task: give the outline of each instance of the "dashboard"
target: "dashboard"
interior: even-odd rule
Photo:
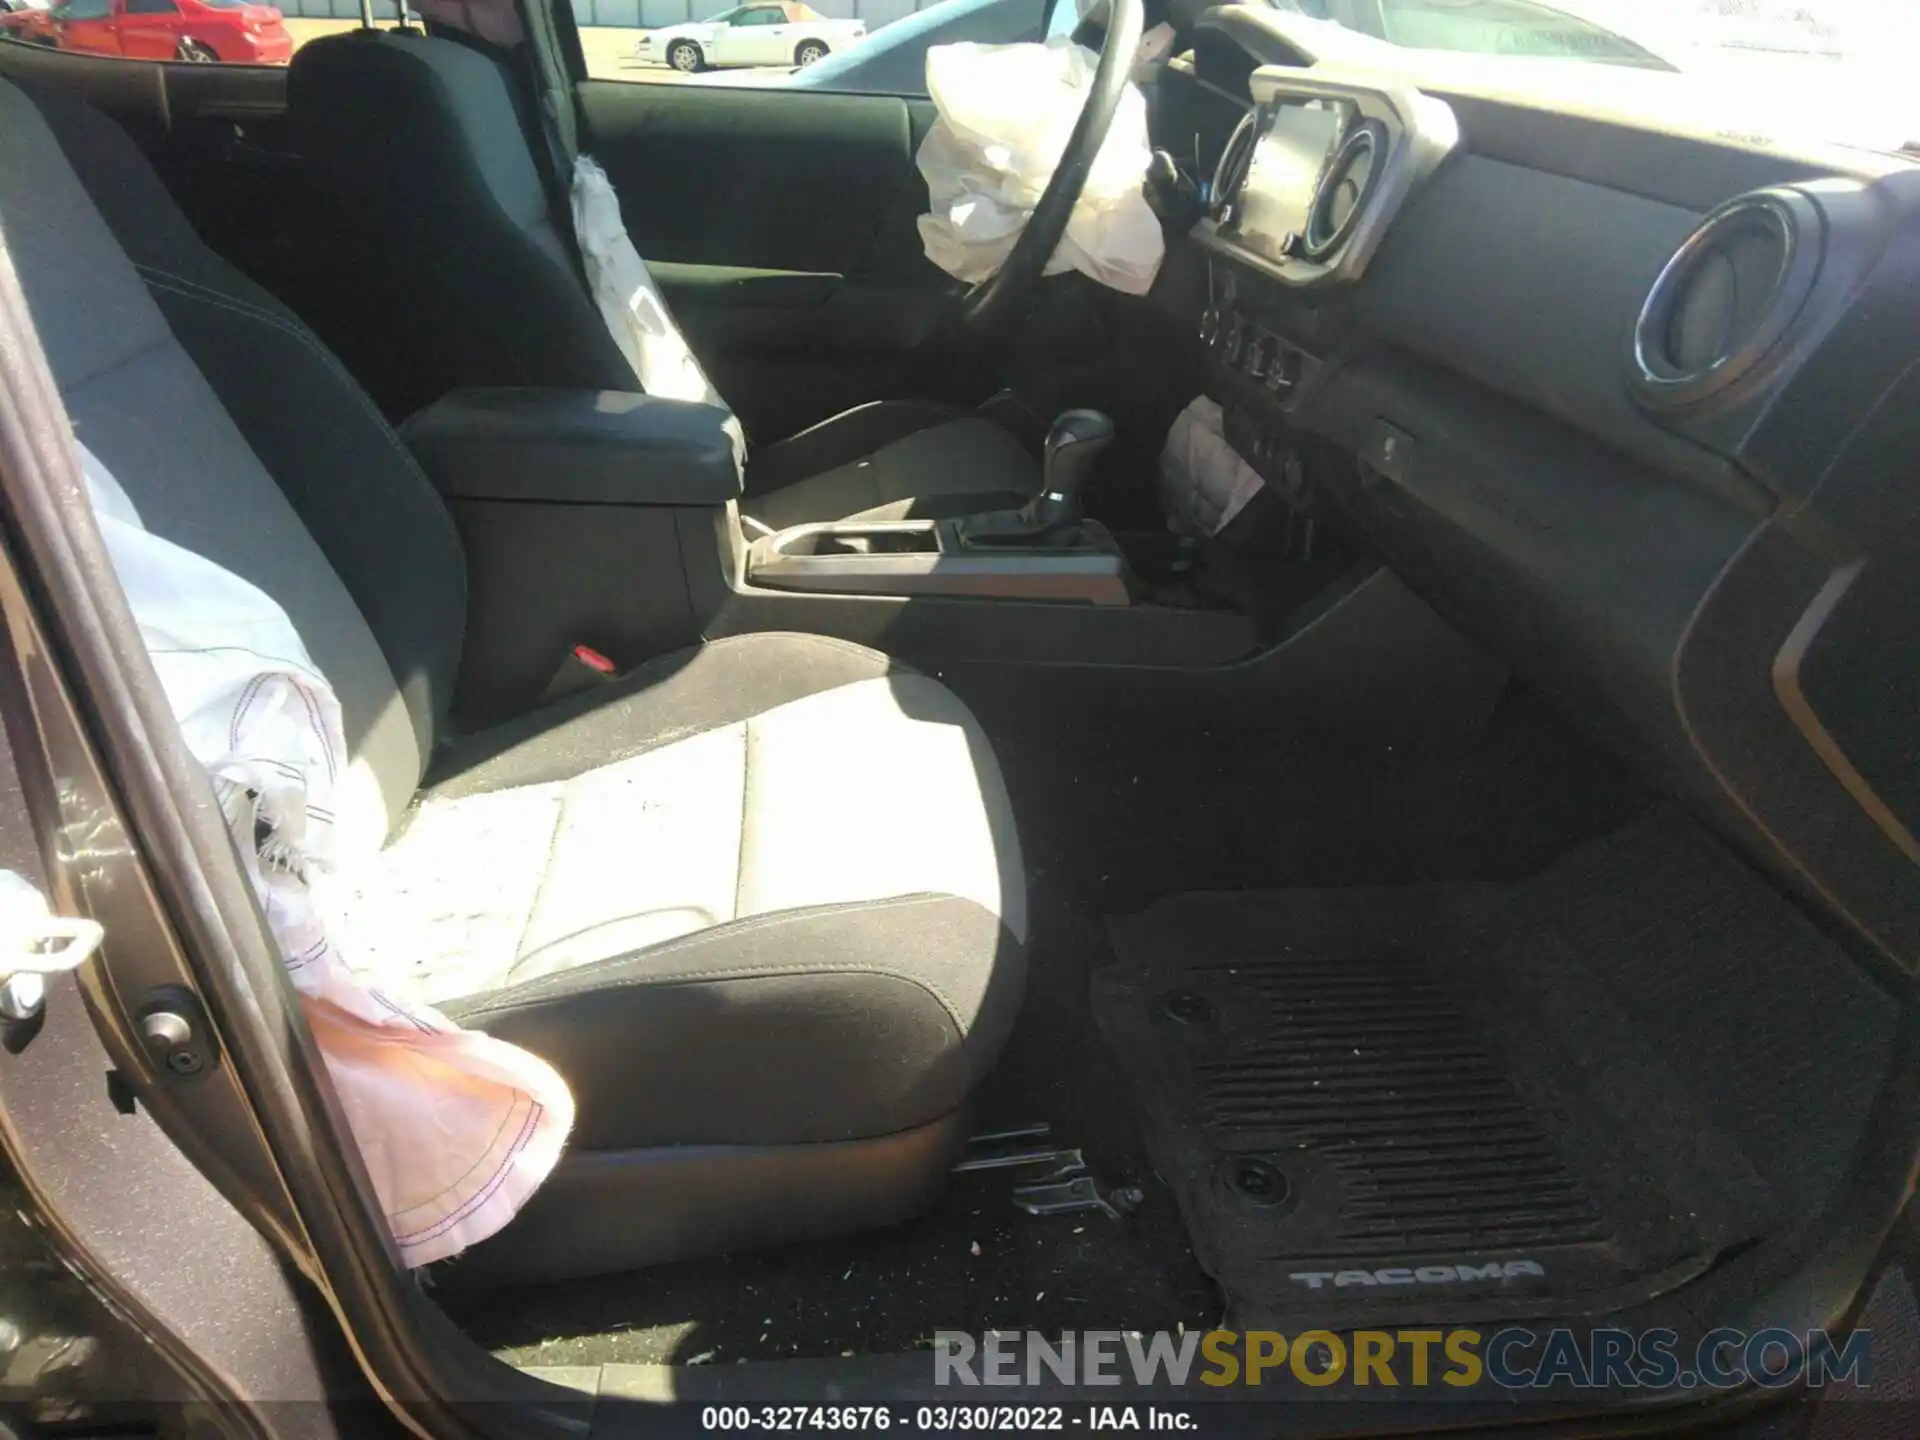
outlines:
[[[1920,167],[1896,157],[1780,146],[1586,108],[1304,62],[1284,15],[1235,5],[1200,15],[1155,95],[1155,144],[1194,166],[1205,210],[1174,248],[1157,299],[1197,334],[1232,443],[1263,475],[1280,482],[1311,449],[1310,497],[1460,627],[1640,757],[1659,781],[1904,975],[1920,963],[1920,592]]]

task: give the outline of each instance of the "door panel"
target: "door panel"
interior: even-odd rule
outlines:
[[[915,127],[906,102],[895,97],[820,95],[713,85],[686,86],[589,80],[580,87],[586,148],[602,162],[623,197],[626,222],[637,246],[650,260],[856,274],[879,247],[906,239],[899,229],[883,235],[883,223],[894,216],[904,191],[915,190],[924,209],[925,190],[912,161]]]
[[[908,395],[939,396],[946,367],[929,347],[952,305],[953,283],[925,258],[915,222],[926,206],[926,191],[913,159],[931,117],[931,106],[890,96],[852,96],[710,86],[643,85],[589,80],[581,86],[584,146],[604,164],[621,197],[626,224],[714,381],[758,440],[772,440],[860,402]]]

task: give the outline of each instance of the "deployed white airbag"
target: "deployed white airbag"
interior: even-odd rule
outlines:
[[[1262,478],[1226,440],[1223,407],[1203,395],[1189,404],[1173,422],[1160,461],[1161,497],[1170,526],[1176,533],[1202,539],[1213,536],[1231,522],[1265,485]]]
[[[560,1157],[575,1111],[569,1088],[546,1062],[502,1040],[462,1029],[429,1007],[408,1003],[357,975],[330,930],[317,896],[341,850],[369,849],[378,839],[336,831],[341,798],[353,782],[337,699],[281,607],[252,583],[148,531],[124,490],[83,445],[78,452],[99,531],[188,748],[204,766],[296,991],[404,1263],[412,1267],[447,1257],[500,1230],[544,1181]]]
[[[966,43],[931,47],[927,53],[927,83],[939,116],[919,149],[917,162],[930,190],[930,210],[918,222],[927,256],[962,282],[978,283],[999,271],[1053,175],[1088,96],[1098,58],[1063,36],[1046,42],[997,45]],[[1145,294],[1156,276],[1166,249],[1161,228],[1142,191],[1150,157],[1145,99],[1137,86],[1129,82],[1058,247],[1045,268],[1048,275],[1076,269],[1123,293]]]
[[[642,392],[652,396],[728,408],[692,351],[624,225],[617,194],[602,166],[585,154],[576,157],[570,198],[574,229],[589,287],[611,336],[632,367]],[[726,427],[734,445],[736,464],[744,464],[745,439],[737,418],[729,417]]]

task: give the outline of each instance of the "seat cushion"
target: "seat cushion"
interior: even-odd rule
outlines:
[[[404,980],[453,1016],[542,1054],[573,1084],[579,1104],[576,1145],[593,1150],[690,1143],[783,1144],[895,1134],[955,1109],[999,1050],[1023,991],[1024,876],[1003,782],[977,721],[945,687],[865,649],[820,637],[757,635],[723,641],[652,664],[608,693],[465,743],[415,808],[402,835],[339,902],[350,952],[392,984]]]
[[[973,416],[952,418],[899,432],[897,422],[937,419],[928,407],[867,406],[840,417],[749,460],[743,512],[776,530],[796,524],[851,519],[888,520],[950,517],[1023,505],[1039,489],[1041,465],[1009,431],[989,420]],[[818,462],[819,469],[790,480],[789,447],[804,446],[804,459]],[[875,439],[874,448],[851,449],[837,442],[843,436],[854,442]]]

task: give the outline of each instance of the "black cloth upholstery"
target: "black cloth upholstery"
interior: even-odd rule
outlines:
[[[819,1174],[816,1144],[881,1140],[932,1125],[943,1134],[1014,1023],[1024,979],[1025,878],[1004,784],[978,722],[949,690],[876,652],[820,636],[746,635],[659,659],[617,683],[480,734],[453,740],[439,718],[461,642],[463,565],[457,533],[419,470],[353,380],[313,335],[204,251],[135,150],[104,119],[49,96],[37,106],[0,80],[0,224],[64,404],[156,533],[216,558],[283,603],[343,698],[350,761],[376,773],[379,797],[343,788],[344,801],[387,823],[385,848],[361,857],[352,882],[375,941],[356,951],[376,976],[546,1055],[574,1086],[580,1114],[573,1149],[602,1180],[580,1190],[557,1184],[548,1221],[564,1232],[566,1196],[588,1194],[603,1222],[629,1176],[641,1196],[660,1154],[702,1145],[755,1156],[744,1176]],[[835,1194],[729,1195],[727,1244],[793,1238],[790,1210],[809,1214],[809,1234],[897,1217],[938,1187],[946,1151],[909,1147],[878,1208]],[[637,1247],[615,1227],[587,1225],[565,1264],[582,1271],[700,1251],[699,1236],[653,1236]]]
[[[786,703],[841,686],[895,674],[914,674],[912,668],[866,647],[826,636],[771,633],[734,636],[653,659],[613,681],[443,746],[424,782],[426,794],[449,799],[562,779],[589,766],[627,758],[686,735],[734,723]]]
[[[612,340],[580,274],[567,217],[554,215],[502,66],[478,52],[418,34],[353,32],[314,41],[298,51],[288,73],[289,133],[336,223],[338,285],[328,335],[357,360],[377,367],[375,393],[389,416],[401,419],[456,388],[531,384],[560,389],[621,390],[636,388],[632,369]],[[392,361],[382,365],[361,336],[376,337]]]
[[[68,161],[178,339],[333,564],[379,643],[405,700],[415,729],[431,742],[445,725],[465,627],[466,578],[464,551],[445,505],[410,453],[338,360],[291,311],[204,245],[135,144],[117,124],[88,106],[43,86],[27,91],[44,116]]]
[[[745,491],[750,502],[794,484],[852,462],[915,433],[968,418],[969,411],[939,401],[889,400],[860,405],[778,442],[754,449],[745,478]]]
[[[450,1016],[540,1053],[566,1075],[580,1104],[576,1141],[588,1149],[622,1149],[667,1144],[798,1144],[891,1134],[931,1122],[959,1105],[1002,1044],[1017,1012],[1026,968],[1023,940],[1008,923],[977,903],[949,895],[917,894],[748,917],[592,963],[508,983],[443,1004]],[[830,637],[757,633],[654,659],[613,684],[447,746],[426,779],[423,801],[455,801],[518,787],[549,785],[845,687],[892,678],[925,678],[876,651]],[[992,956],[992,980],[974,1002],[956,998],[983,956]],[[821,804],[841,804],[828,789]]]
[[[864,413],[886,406],[865,406],[804,433],[770,452],[778,462],[783,445],[805,442],[818,454],[839,454],[848,457],[804,478],[753,494],[766,481],[756,475],[758,456],[749,465],[742,511],[774,530],[825,519],[903,520],[948,518],[1022,506],[1038,491],[1042,467],[1008,430],[988,419],[972,415],[905,432],[871,450],[863,442],[882,425],[864,420]],[[843,438],[841,425],[862,418]]]
[[[637,383],[584,283],[570,228],[534,162],[546,145],[523,117],[514,80],[499,63],[474,50],[422,35],[353,33],[313,41],[294,56],[288,82],[289,127],[337,231],[327,337],[353,361],[391,417],[405,417],[457,388],[515,386],[602,390],[636,389]],[[746,467],[744,512],[774,529],[811,521],[945,517],[1018,506],[1037,492],[1039,462],[998,426],[948,406],[914,400],[865,405],[779,443],[754,445]]]
[[[931,1122],[959,1106],[1004,1042],[1019,1008],[1026,968],[1024,939],[1008,921],[972,900],[927,892],[748,916],[658,944],[544,974],[509,973],[504,984],[442,1004],[450,1016],[543,1055],[567,1077],[579,1103],[575,1143],[592,1151],[674,1144],[804,1144],[892,1134]],[[797,701],[867,682],[925,677],[877,652],[829,637],[763,633],[729,638],[651,662],[604,689],[457,742],[444,751],[422,794],[428,804],[557,782],[773,712]],[[968,981],[990,957],[990,981],[970,995]],[[944,696],[936,692],[926,719],[946,719]],[[848,803],[827,785],[819,798],[826,808]],[[976,763],[993,768],[992,755],[977,741]],[[918,690],[899,696],[911,715]],[[1009,821],[1004,845],[1017,850]]]
[[[960,1106],[1002,1047],[1018,1012],[1026,972],[1023,948],[997,916],[972,901],[932,894],[788,911],[733,922],[627,955],[505,988],[445,1007],[454,1018],[543,1055],[566,1076],[579,1104],[574,1143],[591,1151],[716,1142],[788,1146],[894,1134],[935,1120]],[[972,969],[992,956],[993,981],[978,1007],[950,1000],[946,978]]]

